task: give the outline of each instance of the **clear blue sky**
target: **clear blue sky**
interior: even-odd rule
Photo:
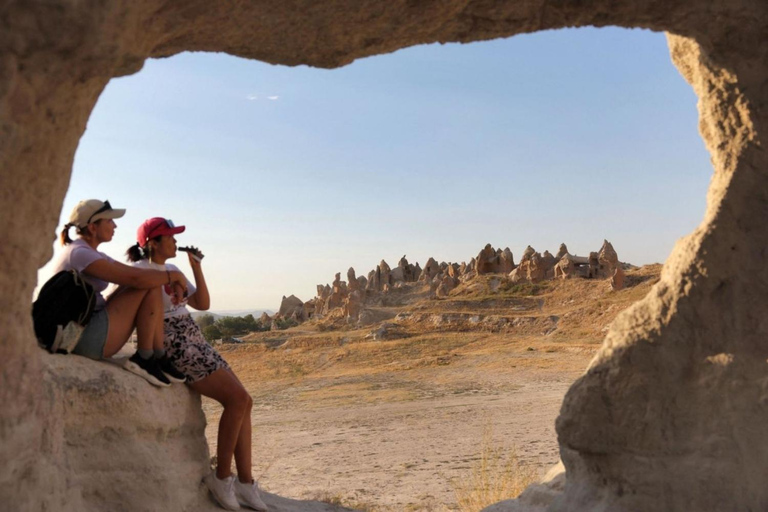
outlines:
[[[305,301],[315,296],[315,284],[328,282],[351,266],[364,275],[383,258],[393,267],[404,253],[410,261],[468,261],[487,243],[512,249],[516,262],[526,245],[553,252],[565,241],[572,253],[585,255],[610,239],[622,261],[639,264],[665,261],[676,239],[690,232],[702,219],[712,166],[697,129],[696,96],[671,63],[664,34],[612,28],[551,31],[483,43],[421,46],[361,60],[337,70],[280,67],[219,54],[190,53],[148,62],[140,73],[111,81],[99,100],[78,149],[61,225],[79,199],[99,198],[128,209],[113,241],[99,248],[117,258],[132,244],[137,225],[147,217],[164,216],[188,227],[178,243],[199,245],[207,255],[204,261],[215,310],[262,308],[277,310],[282,295],[295,294]]]

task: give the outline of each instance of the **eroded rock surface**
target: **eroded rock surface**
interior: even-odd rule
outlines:
[[[181,384],[161,389],[111,363],[93,361],[79,356],[43,355],[42,399],[50,412],[44,420],[44,438],[37,456],[46,463],[45,471],[51,485],[39,493],[41,509],[94,511],[113,510],[215,510],[200,484],[201,480],[210,469],[208,447],[204,435],[205,419],[200,406],[200,397]]]
[[[66,479],[82,477],[72,469],[85,461],[70,460],[64,451],[55,452],[63,467],[40,455],[56,451],[40,441],[56,437],[66,421],[55,399],[67,385],[42,379],[47,370],[33,339],[28,308],[38,269],[51,257],[50,243],[69,180],[75,150],[97,98],[110,78],[137,72],[147,57],[165,57],[187,50],[223,52],[273,63],[335,67],[362,57],[422,43],[483,40],[554,28],[614,25],[668,31],[672,59],[699,96],[700,131],[715,166],[705,217],[700,227],[677,244],[654,291],[615,322],[589,370],[567,394],[557,426],[569,483],[552,510],[768,510],[768,445],[763,425],[767,424],[768,328],[765,318],[768,273],[763,252],[768,240],[765,206],[768,202],[768,156],[763,139],[768,123],[768,4],[761,0],[697,2],[691,0],[586,2],[505,1],[493,2],[309,2],[151,2],[145,1],[53,2],[5,2],[0,12],[0,211],[4,222],[0,224],[0,360],[4,361],[0,382],[0,498],[22,510],[40,510],[56,495],[60,510],[89,510],[100,497],[69,494]],[[721,353],[728,364],[713,363]]]

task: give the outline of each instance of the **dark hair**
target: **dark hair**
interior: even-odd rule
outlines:
[[[59,238],[61,245],[67,245],[73,242],[69,235],[69,229],[72,227],[76,227],[73,223],[66,223],[59,236]],[[79,235],[84,235],[88,234],[87,226],[83,227],[77,227],[76,232]]]
[[[137,243],[128,248],[125,254],[129,262],[137,262],[142,260],[151,258],[151,249],[148,242],[143,248]],[[153,241],[159,242],[159,241],[163,235],[159,235],[151,239]]]

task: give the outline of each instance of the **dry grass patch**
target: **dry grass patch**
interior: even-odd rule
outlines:
[[[535,466],[524,464],[520,459],[515,448],[508,448],[500,446],[493,441],[492,429],[488,426],[484,432],[481,450],[478,459],[466,475],[453,481],[456,499],[460,512],[477,512],[490,505],[508,499],[516,498],[525,488],[538,480],[539,476]]]
[[[299,400],[327,407],[382,403],[409,401],[417,398],[416,394],[412,391],[403,387],[382,385],[381,383],[367,382],[354,382],[356,383],[334,384],[316,389],[307,390],[299,394]]]

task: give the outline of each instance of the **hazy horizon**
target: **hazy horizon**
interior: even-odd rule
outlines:
[[[696,96],[671,63],[664,34],[641,30],[587,28],[550,31],[479,43],[419,46],[361,60],[336,70],[275,66],[220,54],[186,53],[171,58],[148,61],[138,74],[112,80],[101,95],[78,147],[58,231],[79,199],[108,199],[115,208],[126,208],[113,241],[98,248],[121,262],[138,225],[147,217],[164,216],[188,227],[177,239],[180,245],[200,245],[214,310],[278,310],[281,297],[293,294],[306,301],[315,296],[317,284],[330,283],[338,271],[345,281],[349,266],[364,276],[384,258],[392,268],[403,255],[423,266],[429,257],[448,262],[469,261],[487,243],[512,250],[516,263],[527,245],[554,253],[564,241],[572,254],[586,255],[610,240],[622,261],[638,265],[665,261],[677,239],[691,232],[703,219],[712,167],[697,128]],[[184,255],[170,262],[188,270]],[[41,284],[50,272],[45,266],[38,275]]]

